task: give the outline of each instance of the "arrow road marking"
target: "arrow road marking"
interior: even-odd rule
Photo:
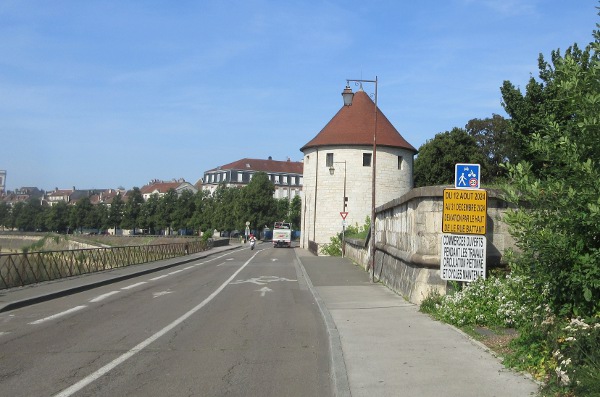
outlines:
[[[265,296],[267,292],[269,292],[273,291],[273,290],[267,287],[264,287],[259,290],[255,290],[258,292],[261,292],[261,295],[259,296],[263,297]]]

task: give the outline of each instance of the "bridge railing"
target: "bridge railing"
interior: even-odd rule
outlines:
[[[34,252],[15,254],[0,254],[0,290],[95,272],[177,257],[207,250],[213,246],[213,241],[202,241],[198,240],[182,243],[116,247]]]

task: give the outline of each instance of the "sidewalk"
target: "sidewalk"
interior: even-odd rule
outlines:
[[[241,248],[237,243],[233,245],[214,247],[209,250],[186,256],[142,264],[129,266],[96,273],[92,273],[36,284],[4,290],[0,290],[0,313],[44,301],[90,289],[100,286],[135,277],[197,260],[221,252]]]
[[[418,312],[418,306],[410,303],[381,284],[371,283],[367,272],[347,259],[336,257],[317,257],[306,250],[296,248],[296,255],[312,284],[311,288],[319,301],[324,303],[323,313],[325,318],[331,316],[335,326],[329,330],[333,346],[338,333],[344,360],[333,361],[333,366],[345,366],[345,371],[334,368],[333,375],[342,374],[340,379],[334,379],[336,395],[358,397],[391,396],[424,397],[433,396],[480,397],[485,396],[508,397],[531,396],[537,393],[538,385],[528,377],[508,370],[482,345],[455,328],[431,319],[428,315]]]

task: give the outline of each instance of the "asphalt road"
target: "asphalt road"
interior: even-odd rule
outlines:
[[[198,261],[61,298],[0,314],[0,394],[8,396],[325,396],[332,394],[330,386],[328,340],[322,317],[297,265],[294,249],[274,249],[267,243],[252,251],[247,248],[214,255]]]

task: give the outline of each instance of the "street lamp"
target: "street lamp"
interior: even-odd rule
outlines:
[[[343,201],[342,212],[346,212],[346,199],[347,201],[346,194],[346,160],[338,162],[333,162],[331,166],[329,168],[330,175],[334,176],[335,170],[333,164],[344,164],[344,171],[343,194]],[[343,226],[342,235],[342,248],[341,246],[342,254],[342,258],[344,257],[345,245],[345,219],[343,219],[342,228]]]
[[[376,167],[377,119],[377,105],[378,83],[377,75],[374,80],[352,79],[346,79],[347,83],[345,88],[342,93],[345,106],[351,106],[354,94],[349,85],[351,81],[362,86],[362,83],[374,83],[375,88],[374,97],[374,117],[375,121],[373,135],[372,163],[372,194],[371,217],[371,224],[370,253],[369,266],[371,270],[371,281],[375,282],[375,228],[376,186]]]

